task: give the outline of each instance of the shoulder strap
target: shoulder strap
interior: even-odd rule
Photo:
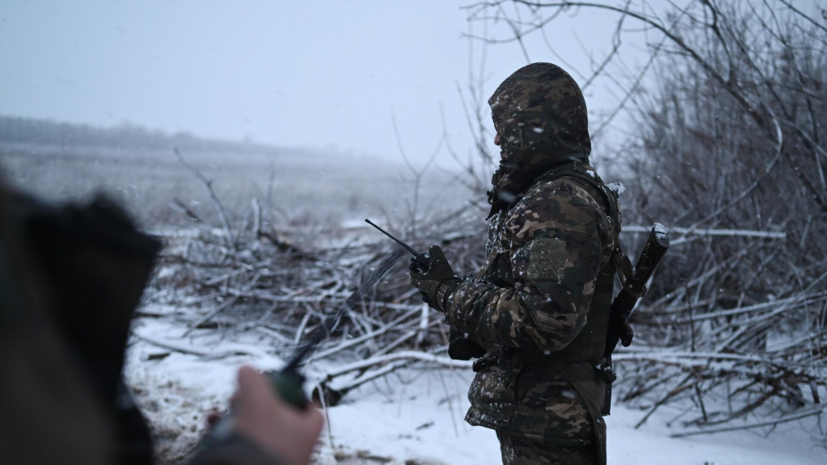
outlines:
[[[549,182],[562,177],[571,177],[582,180],[596,188],[603,194],[609,209],[609,216],[612,220],[615,226],[615,236],[619,235],[622,226],[620,217],[617,197],[615,193],[610,189],[606,185],[596,173],[590,174],[578,163],[567,163],[553,170],[546,172],[538,178],[537,182]]]
[[[626,283],[632,277],[633,269],[631,261],[622,249],[620,245],[619,236],[622,226],[619,211],[617,195],[610,189],[609,189],[596,172],[588,173],[582,166],[577,163],[570,163],[561,166],[542,175],[538,178],[538,182],[549,182],[562,177],[571,177],[582,180],[596,188],[604,194],[609,210],[609,216],[615,226],[614,237],[615,247],[611,259],[615,265],[617,273],[624,288],[627,288]]]

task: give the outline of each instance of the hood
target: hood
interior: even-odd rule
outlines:
[[[559,165],[574,162],[587,166],[591,148],[586,105],[580,88],[571,76],[558,66],[548,63],[533,63],[516,71],[499,86],[489,100],[495,127],[501,139],[501,163],[492,180],[492,190],[488,192],[493,214],[512,205],[518,200],[520,194],[541,175]]]

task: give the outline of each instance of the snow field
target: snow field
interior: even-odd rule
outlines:
[[[466,369],[435,368],[419,364],[370,383],[347,395],[339,405],[328,409],[329,424],[325,428],[315,463],[321,465],[348,464],[466,464],[495,465],[501,463],[497,439],[493,431],[468,425],[462,420],[469,405],[465,393],[474,373]],[[236,368],[245,363],[267,370],[278,368],[283,362],[268,351],[268,343],[258,334],[248,332],[231,340],[212,330],[194,332],[182,339],[185,328],[165,318],[141,318],[135,324],[133,341],[127,356],[126,376],[155,431],[158,450],[162,463],[177,463],[185,459],[197,441],[207,412],[224,408],[234,386]],[[827,463],[827,452],[792,423],[779,428],[765,439],[763,431],[752,430],[672,439],[669,434],[681,430],[679,425],[665,425],[677,412],[664,407],[639,429],[633,429],[645,412],[615,405],[611,416],[607,417],[609,464],[614,465],[768,465],[791,464],[813,465]],[[326,366],[312,363],[306,371],[310,378],[324,373]]]

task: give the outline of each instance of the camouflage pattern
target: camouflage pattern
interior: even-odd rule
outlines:
[[[585,105],[580,90],[569,75],[554,65],[539,63],[520,69],[505,81],[490,100],[498,134],[506,141],[501,145],[503,162],[492,180],[494,187],[488,196],[492,204],[486,265],[474,279],[465,280],[448,298],[445,315],[450,326],[467,334],[488,350],[468,394],[472,405],[465,419],[473,425],[486,426],[515,439],[502,446],[514,457],[503,463],[558,463],[549,457],[543,461],[531,459],[536,443],[578,450],[579,457],[597,457],[605,436],[603,422],[590,412],[600,412],[604,385],[598,380],[589,359],[577,364],[566,358],[565,367],[550,362],[583,333],[589,332],[593,340],[605,341],[605,332],[596,334],[588,319],[607,321],[613,273],[600,273],[610,268],[616,239],[616,226],[609,216],[605,194],[591,183],[572,177],[558,177],[548,181],[537,180],[545,173],[564,166],[575,166],[596,176],[587,161],[590,148]],[[544,360],[531,362],[508,354],[535,354]],[[560,463],[601,463],[592,460]],[[594,298],[597,288],[602,289],[600,298]],[[527,449],[520,445],[537,442]]]
[[[585,447],[594,444],[595,432],[589,412],[579,395],[570,383],[553,368],[539,364],[524,365],[498,357],[495,364],[480,371],[471,386],[468,396],[473,405],[466,416],[466,421],[475,426],[482,426],[540,441],[571,447]]]
[[[451,326],[490,341],[495,341],[505,346],[534,351],[559,351],[571,342],[584,327],[600,269],[607,264],[614,247],[614,236],[611,222],[595,199],[575,181],[565,178],[534,186],[507,214],[495,216],[490,229],[498,232],[499,240],[492,248],[491,255],[507,254],[514,279],[513,286],[497,288],[485,279],[463,283],[452,295],[448,319]],[[554,276],[538,273],[537,269],[552,269]],[[557,257],[555,262],[548,260],[550,255]]]
[[[591,146],[586,105],[579,87],[569,74],[555,65],[546,63],[534,63],[520,69],[507,78],[497,89],[489,100],[496,130],[502,141],[501,163],[492,180],[493,188],[489,193],[489,200],[497,210],[503,208],[497,204],[513,204],[513,199],[542,173],[562,164],[572,162],[587,166]]]
[[[489,258],[490,267],[481,278],[464,282],[452,294],[446,314],[450,326],[480,339],[489,353],[499,355],[506,348],[551,355],[566,348],[586,326],[600,270],[608,264],[614,245],[614,236],[607,216],[587,190],[576,181],[564,178],[534,186],[508,213],[494,217],[490,229],[500,232],[499,241],[493,245],[490,257],[507,257],[514,285],[498,287],[486,279],[501,260]],[[588,410],[568,381],[549,366],[530,366],[499,356],[497,363],[478,373],[468,393],[472,406],[465,418],[472,424],[544,439],[556,438],[570,440],[569,444],[589,445],[595,436]],[[556,245],[550,253],[541,251],[538,258],[536,244],[555,239],[564,245],[560,274],[553,279],[530,271],[535,260],[548,261],[549,255],[559,254]]]
[[[538,464],[563,465],[589,465],[596,462],[595,451],[589,448],[571,447],[558,445],[540,441],[531,440],[521,436],[498,432],[497,436],[500,442],[503,465],[534,465]]]

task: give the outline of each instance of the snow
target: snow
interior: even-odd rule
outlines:
[[[620,182],[612,182],[605,185],[616,194],[618,197],[622,195],[626,190],[625,186]]]
[[[350,404],[330,408],[330,421],[334,445],[369,451],[373,454],[397,459],[400,463],[412,459],[430,463],[495,465],[501,463],[498,443],[494,432],[485,428],[471,427],[462,420],[468,404],[464,394],[473,374],[467,371],[410,370],[389,383],[381,382],[356,394]],[[827,456],[823,450],[814,449],[805,436],[794,431],[781,432],[767,439],[752,431],[686,438],[669,438],[677,427],[667,428],[665,419],[677,414],[664,409],[663,414],[652,417],[644,427],[635,431],[634,426],[645,413],[615,405],[612,415],[606,418],[608,427],[608,454],[613,465],[646,465],[650,464],[697,465],[706,463],[740,465],[823,464]]]
[[[462,420],[469,405],[465,393],[474,374],[467,368],[441,368],[421,363],[369,383],[348,394],[339,405],[328,409],[329,427],[322,438],[315,463],[323,465],[388,463],[402,465],[409,459],[424,464],[469,464],[492,465],[501,463],[498,443],[494,431],[468,425]],[[246,363],[268,370],[278,368],[283,361],[275,353],[274,339],[256,331],[222,337],[215,330],[198,330],[183,338],[186,328],[172,318],[140,318],[133,329],[136,334],[127,356],[126,376],[155,431],[161,457],[172,463],[182,460],[195,445],[207,411],[223,408],[232,392],[237,367]],[[607,417],[609,458],[612,465],[644,465],[668,463],[672,465],[731,465],[824,464],[827,454],[794,423],[781,425],[768,437],[755,430],[676,438],[669,435],[684,430],[678,425],[666,425],[679,412],[665,405],[639,429],[633,428],[646,412],[615,405],[611,416]],[[342,361],[324,360],[313,364],[306,371],[310,379],[354,360]],[[191,353],[182,353],[169,347],[186,350]]]
[[[702,229],[688,228],[672,227],[668,229],[673,233],[700,236],[733,237],[747,237],[786,240],[786,232],[780,231],[766,231],[744,230],[722,229]],[[653,226],[636,225],[628,225],[623,228],[624,232],[649,233]],[[655,231],[659,233],[667,233],[667,228],[661,224]]]

